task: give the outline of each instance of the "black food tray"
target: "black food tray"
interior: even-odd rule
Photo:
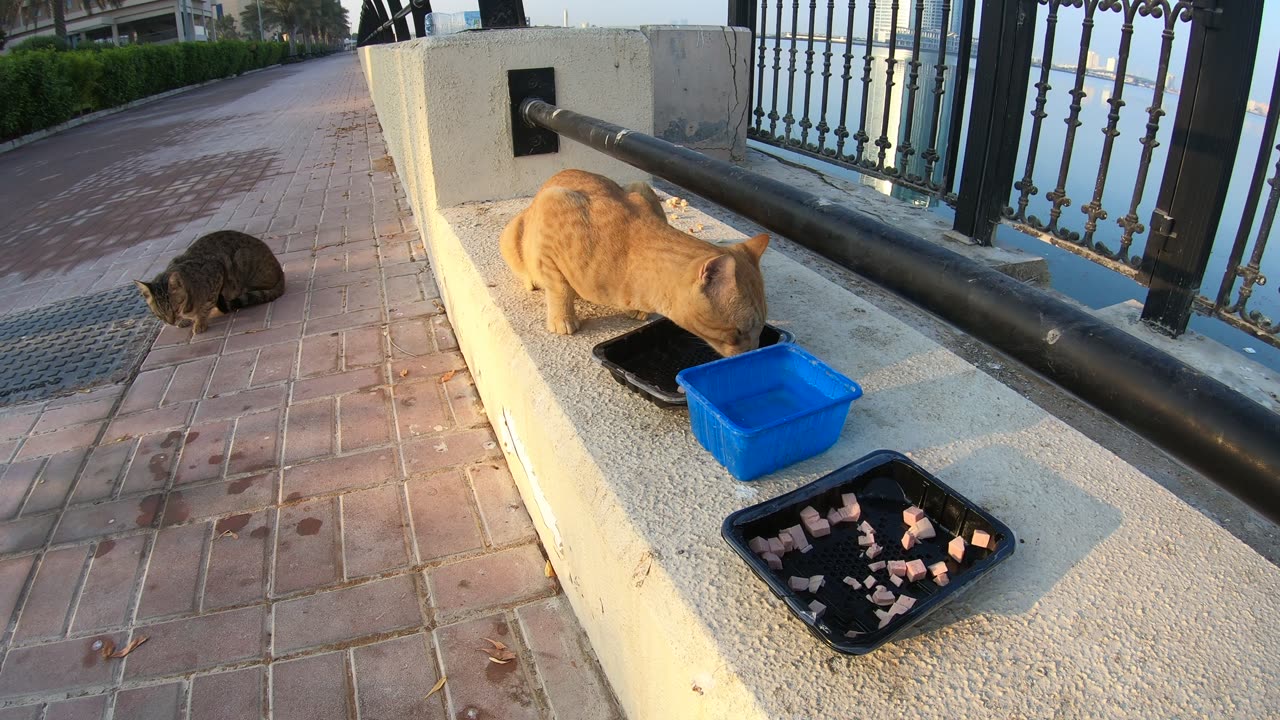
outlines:
[[[615,380],[661,407],[687,406],[687,398],[679,390],[675,377],[682,370],[721,359],[720,355],[704,341],[664,317],[597,345],[593,349],[594,358],[611,373]],[[793,342],[793,334],[766,323],[761,332],[760,347]]]
[[[722,537],[810,631],[837,652],[855,655],[867,654],[897,636],[948,601],[1014,553],[1016,539],[1009,527],[959,494],[900,453],[882,449],[791,492],[733,513],[723,522]],[[800,523],[799,510],[811,504],[825,519],[828,508],[841,506],[841,493],[856,493],[864,520],[874,527],[877,542],[885,549],[874,561],[922,559],[927,566],[944,559],[949,566],[949,584],[939,588],[930,577],[890,588],[896,594],[906,593],[917,600],[914,606],[882,630],[866,595],[871,591],[844,584],[846,575],[861,581],[873,572],[858,542],[858,523],[838,523],[827,537],[810,538],[813,548],[809,553],[787,552],[782,558],[783,570],[774,572],[747,544],[754,537],[775,537],[783,530]],[[938,537],[922,541],[907,552],[899,542],[906,529],[901,512],[914,504],[922,508],[933,523]],[[967,545],[963,563],[956,564],[947,554],[946,544],[959,533],[968,542],[974,529],[988,531],[997,542],[993,551]],[[791,590],[786,580],[792,576],[808,577],[824,574],[825,581],[815,594]],[[822,618],[814,620],[808,604],[815,599],[827,606]],[[864,633],[854,638],[846,637],[846,630]],[[874,573],[881,581],[887,580],[887,571]]]

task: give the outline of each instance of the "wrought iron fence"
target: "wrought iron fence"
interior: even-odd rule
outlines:
[[[754,30],[758,56],[755,71],[753,123],[748,128],[749,138],[826,160],[931,196],[953,201],[956,158],[961,139],[961,120],[973,46],[973,2],[941,0],[866,0],[860,10],[858,1],[820,3],[810,0],[804,14],[800,0],[761,1],[758,7],[739,13]]]

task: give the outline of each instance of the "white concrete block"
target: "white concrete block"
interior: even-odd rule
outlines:
[[[645,36],[637,30],[532,28],[526,29],[463,33],[362,48],[360,53],[384,135],[420,219],[428,209],[453,206],[461,203],[532,195],[547,178],[563,168],[577,168],[604,174],[622,183],[647,179],[648,175],[584,146],[562,138],[559,153],[516,158],[512,152],[507,70],[553,66],[556,72],[557,105],[641,132],[653,132],[651,52]]]

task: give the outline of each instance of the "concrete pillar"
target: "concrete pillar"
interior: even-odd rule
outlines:
[[[119,44],[119,36],[118,25],[114,20],[111,25],[112,37],[112,44],[118,46]]]
[[[183,18],[181,0],[175,0],[175,23],[178,41],[180,42],[186,40],[185,25]]]

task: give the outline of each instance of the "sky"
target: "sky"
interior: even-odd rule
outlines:
[[[634,26],[644,24],[686,23],[691,24],[724,24],[727,11],[727,0],[524,0],[525,11],[535,25],[561,25],[564,10],[568,9],[571,26],[585,22],[600,26]],[[1163,18],[1136,17],[1129,72],[1151,78],[1157,75]],[[1263,32],[1250,98],[1266,102],[1269,98],[1280,49],[1280,33]],[[1053,60],[1058,63],[1074,63],[1079,51],[1082,9],[1068,8],[1061,11]],[[1121,36],[1119,14],[1099,12],[1090,46],[1102,57],[1117,56]],[[1188,24],[1178,23],[1169,71],[1179,79],[1183,76],[1182,60],[1185,52]],[[439,13],[478,9],[476,0],[433,0],[432,8]],[[1263,27],[1280,28],[1280,1],[1264,3]],[[1035,55],[1041,57],[1045,24],[1045,8],[1040,6]],[[360,0],[341,0],[349,10],[353,29],[359,25]],[[839,2],[834,22],[836,29],[845,24],[847,3]],[[855,14],[855,26],[865,26],[864,1]],[[806,22],[808,3],[801,2],[802,24]],[[825,7],[819,7],[819,29],[825,17]],[[788,17],[784,22],[784,30],[791,26]]]

